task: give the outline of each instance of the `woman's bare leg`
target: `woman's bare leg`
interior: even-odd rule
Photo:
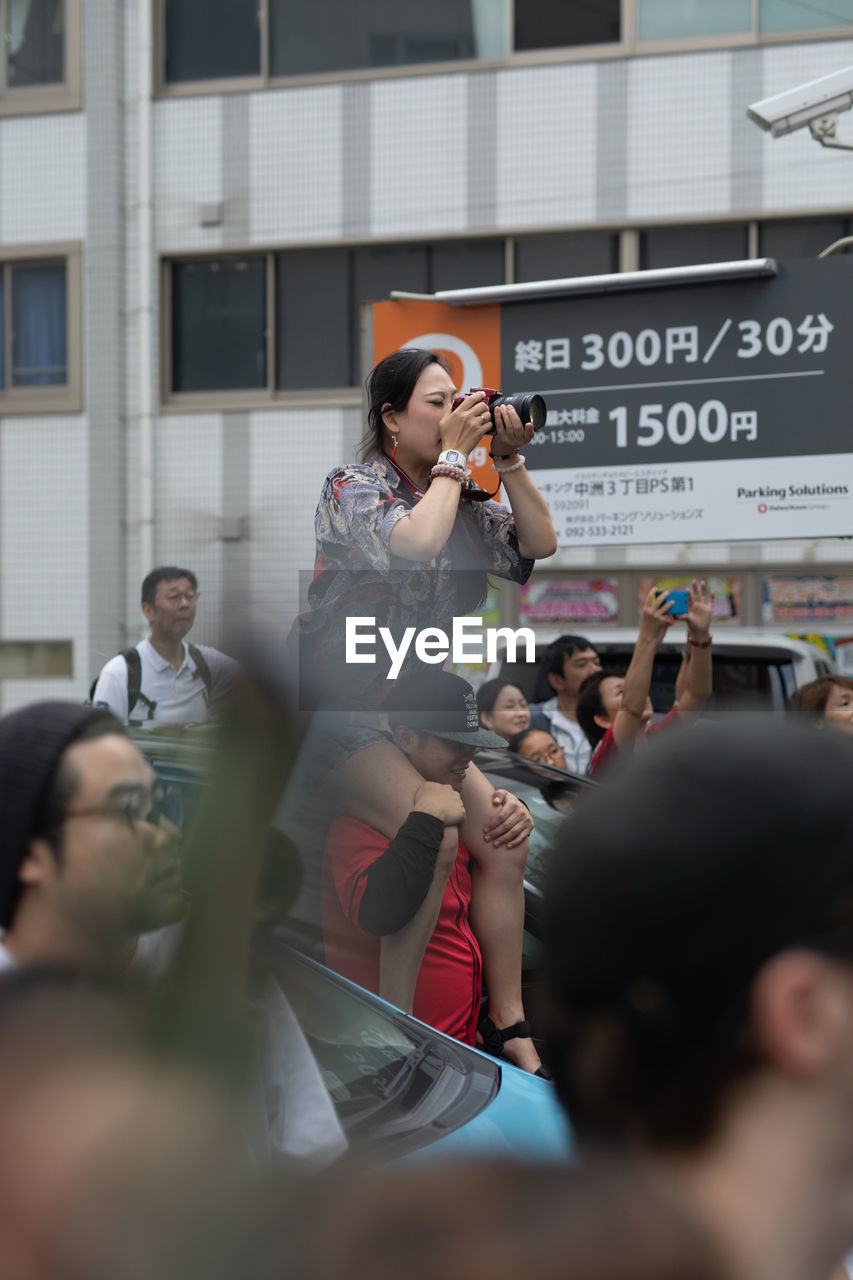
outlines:
[[[462,796],[467,816],[461,835],[472,856],[472,878],[473,886],[470,919],[482,953],[490,1017],[499,1030],[524,1020],[521,984],[524,913],[523,877],[528,853],[527,839],[512,847],[495,847],[483,838],[483,828],[494,819],[493,797],[494,789],[481,772],[472,764],[463,783]],[[531,1039],[516,1038],[506,1042],[503,1052],[509,1060],[529,1071],[536,1071],[541,1063]]]
[[[424,780],[394,743],[388,742],[368,746],[346,760],[329,779],[334,788],[333,803],[338,810],[367,824],[391,839],[412,811],[414,795]],[[458,828],[448,828],[442,840],[430,889],[413,919],[400,930],[381,939],[380,962],[380,995],[401,1009],[411,1012],[416,984],[424,952],[436,925],[446,883],[458,852]]]

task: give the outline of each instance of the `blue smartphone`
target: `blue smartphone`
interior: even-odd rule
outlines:
[[[689,594],[687,590],[681,589],[676,590],[672,590],[667,593],[670,604],[668,612],[673,617],[686,615],[689,608]]]

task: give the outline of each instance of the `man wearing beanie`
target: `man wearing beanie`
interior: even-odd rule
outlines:
[[[157,823],[157,795],[153,770],[110,712],[59,700],[32,704],[0,718],[0,929],[0,968],[15,964],[54,963],[101,969],[128,961],[138,933],[178,918],[183,908],[174,829]]]

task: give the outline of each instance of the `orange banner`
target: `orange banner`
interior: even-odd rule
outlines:
[[[461,392],[475,387],[484,386],[500,389],[500,309],[498,305],[471,307],[452,307],[443,303],[408,301],[387,301],[373,304],[373,364],[401,347],[417,347],[435,351],[447,361],[451,376]],[[488,459],[488,441],[486,437],[469,457],[473,477],[477,484],[491,491],[497,485],[497,477]]]

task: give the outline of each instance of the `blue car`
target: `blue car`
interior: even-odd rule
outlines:
[[[265,948],[265,960],[286,994],[310,1045],[351,1145],[378,1149],[388,1159],[491,1155],[562,1161],[572,1159],[570,1130],[552,1084],[445,1035],[319,963],[318,934],[301,918],[292,918],[273,934]],[[149,758],[161,782],[172,789],[185,816],[190,816],[198,800],[206,761],[198,743],[170,742],[161,735],[138,733],[133,738]],[[528,902],[537,895],[528,885]]]
[[[552,1084],[446,1036],[297,951],[282,939],[271,963],[309,1042],[350,1143],[380,1148],[387,1158],[464,1155],[511,1156],[564,1161],[571,1157],[570,1132]]]

